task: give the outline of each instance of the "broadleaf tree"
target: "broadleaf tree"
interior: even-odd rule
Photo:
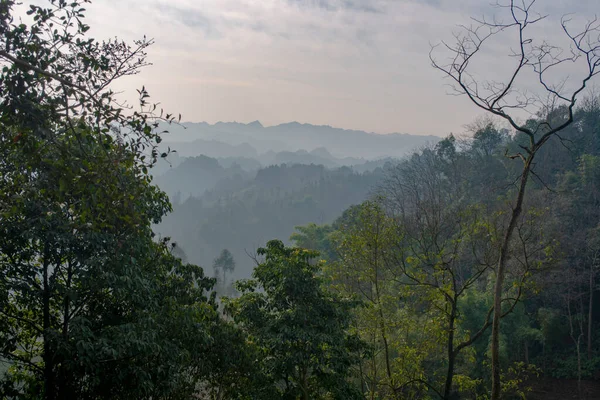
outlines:
[[[210,368],[203,355],[218,353],[214,338],[223,323],[216,311],[215,299],[208,294],[214,282],[205,277],[201,268],[183,263],[173,255],[167,241],[155,242],[151,227],[171,208],[167,196],[152,185],[148,170],[161,155],[156,148],[160,141],[159,122],[173,120],[150,104],[146,89],[139,90],[139,109],[122,106],[110,86],[118,79],[136,73],[147,64],[145,50],[153,41],[144,39],[130,44],[116,40],[99,42],[88,36],[89,26],[84,23],[86,1],[49,0],[44,6],[31,5],[23,22],[15,16],[17,3],[9,0],[0,2],[0,260],[0,359],[11,366],[2,378],[1,396],[9,397],[56,399],[63,398],[189,398]]]
[[[252,279],[237,282],[236,287],[241,294],[239,298],[226,300],[226,311],[247,335],[249,342],[257,346],[262,357],[257,362],[273,388],[272,398],[291,399],[344,399],[361,398],[361,393],[349,379],[350,368],[357,362],[361,345],[357,337],[347,332],[350,321],[350,311],[355,302],[341,298],[323,288],[320,276],[320,263],[313,261],[319,253],[304,249],[287,247],[279,240],[268,241],[267,247],[258,249],[258,255],[265,258],[255,268]]]

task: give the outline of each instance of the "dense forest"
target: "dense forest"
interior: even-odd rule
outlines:
[[[188,159],[175,170],[169,171],[175,173],[184,168],[180,178],[168,173],[168,183],[181,188],[185,183],[186,170],[192,175],[195,182],[186,187],[201,188],[204,175],[215,180],[222,170],[225,175],[200,196],[190,196],[179,203],[172,198],[174,209],[156,228],[156,232],[173,240],[190,261],[208,267],[223,248],[230,250],[240,265],[233,277],[240,278],[249,278],[255,263],[248,255],[272,238],[282,238],[286,243],[295,226],[311,222],[322,223],[331,222],[347,208],[366,200],[378,181],[383,178],[383,167],[361,173],[346,167],[330,170],[321,165],[286,164],[270,166],[250,174],[238,169],[224,169],[213,159],[212,163],[218,171],[204,174],[205,166],[188,170]],[[189,159],[196,165],[199,158]]]
[[[259,123],[181,124],[178,116],[162,110],[142,87],[134,104],[125,103],[113,85],[149,65],[146,52],[154,42],[146,38],[133,42],[93,40],[85,18],[87,0],[49,0],[40,5],[0,0],[0,399],[531,399],[600,399],[600,96],[588,89],[600,72],[600,25],[595,19],[576,32],[565,18],[559,28],[572,43],[568,52],[529,37],[529,27],[544,19],[533,15],[534,1],[507,4],[508,21],[481,19],[454,36],[456,43],[432,48],[432,66],[453,83],[453,89],[489,115],[469,125],[469,134],[419,138],[397,134],[386,136],[294,123],[265,128]],[[470,64],[491,37],[510,31],[518,33],[511,58],[517,62],[507,83],[477,81]],[[548,71],[572,63],[574,84],[551,84]],[[544,96],[517,88],[527,70],[532,73]],[[185,128],[198,131],[189,141],[181,140]],[[435,51],[447,51],[448,64]]]

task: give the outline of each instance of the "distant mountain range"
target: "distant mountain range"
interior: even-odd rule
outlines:
[[[379,134],[292,122],[267,128],[257,121],[249,124],[234,123],[187,123],[162,127],[170,133],[163,135],[162,149],[169,147],[176,152],[159,161],[152,170],[155,183],[170,196],[175,210],[155,229],[158,234],[174,238],[192,262],[209,267],[222,248],[230,249],[239,265],[236,277],[249,277],[253,266],[245,250],[252,250],[273,238],[288,238],[297,226],[316,221],[323,223],[330,222],[349,206],[363,201],[384,175],[386,169],[400,158],[424,146],[438,142],[440,137],[403,134]]]
[[[165,146],[169,146],[184,157],[191,157],[203,154],[212,157],[242,157],[259,159],[271,152],[271,156],[276,153],[304,151],[316,159],[347,158],[370,160],[388,157],[401,157],[425,145],[439,141],[440,137],[431,135],[427,136],[394,133],[388,134],[378,134],[355,130],[348,130],[326,126],[319,126],[294,122],[269,127],[265,127],[258,121],[247,124],[232,122],[219,122],[213,125],[203,122],[198,123],[186,122],[181,124],[163,127],[170,132],[164,135]],[[348,160],[337,164],[355,164],[356,162]]]

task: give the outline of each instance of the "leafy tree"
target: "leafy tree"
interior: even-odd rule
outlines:
[[[348,381],[349,370],[355,363],[359,343],[355,337],[347,333],[353,303],[334,295],[321,286],[320,264],[311,262],[319,253],[303,249],[285,247],[281,241],[273,240],[268,242],[266,248],[260,248],[257,253],[265,259],[258,264],[253,274],[253,279],[238,282],[235,287],[242,293],[240,298],[226,300],[226,311],[248,336],[248,341],[258,347],[261,357],[256,361],[269,380],[276,396],[271,398],[294,399],[340,399],[361,398],[360,392]]]
[[[476,383],[461,373],[458,386],[455,379],[461,360],[465,371],[464,354],[490,330],[492,309],[469,321],[468,329],[463,323],[467,309],[474,306],[465,299],[478,295],[480,288],[485,286],[495,254],[495,247],[489,244],[488,238],[497,234],[498,229],[494,222],[485,218],[485,209],[473,206],[458,209],[438,198],[437,202],[405,181],[404,198],[389,199],[391,209],[413,210],[404,214],[387,214],[381,203],[367,202],[355,210],[356,216],[334,235],[341,261],[327,266],[335,285],[343,294],[359,296],[366,306],[355,311],[356,324],[363,339],[373,346],[372,358],[365,362],[361,371],[372,393],[394,399],[401,393],[401,398],[422,398],[427,391],[440,398],[449,399],[466,386]],[[528,219],[519,222],[520,253],[515,250],[513,263],[523,263],[521,267],[514,266],[511,283],[515,289],[505,301],[512,305],[505,310],[504,317],[513,311],[530,281],[529,277],[547,258],[536,249],[544,242],[539,233],[539,216],[528,215]],[[409,197],[417,192],[422,203],[412,203]],[[404,337],[397,332],[412,332]],[[404,207],[397,206],[399,201],[404,201]],[[426,362],[434,358],[436,363]],[[426,186],[427,181],[418,181]],[[399,183],[404,178],[397,177]]]
[[[501,146],[507,142],[507,137],[506,132],[501,131],[490,121],[486,121],[484,125],[475,130],[473,137],[473,141],[471,146],[471,150],[478,153],[483,157],[489,157],[494,155]]]
[[[266,373],[257,362],[264,354],[256,343],[246,341],[245,332],[237,327],[232,321],[224,324],[222,320],[216,327],[212,336],[212,346],[214,350],[208,353],[198,353],[198,364],[207,366],[203,380],[199,384],[200,389],[198,394],[201,398],[240,400],[266,399],[277,398],[276,390]]]
[[[429,329],[422,329],[424,321],[415,314],[409,313],[406,299],[410,295],[397,284],[389,264],[391,252],[395,251],[395,244],[400,240],[393,222],[377,202],[371,201],[352,208],[335,224],[339,226],[339,230],[333,234],[333,245],[337,250],[341,261],[326,265],[326,273],[331,280],[334,288],[344,296],[350,296],[360,299],[363,306],[355,309],[353,327],[360,336],[369,346],[369,351],[360,364],[359,373],[363,390],[369,398],[400,398],[415,399],[424,395],[423,380],[425,360],[432,350],[431,344],[435,342]],[[417,338],[411,333],[420,332]]]
[[[186,355],[208,336],[207,328],[218,321],[215,306],[209,303],[205,293],[212,285],[199,268],[184,265],[170,254],[167,243],[154,243],[151,227],[169,207],[166,196],[138,175],[133,155],[115,142],[99,147],[92,132],[82,127],[75,136],[68,132],[55,139],[53,146],[43,146],[43,140],[27,139],[37,149],[34,154],[6,134],[0,141],[2,175],[10,178],[0,181],[1,226],[0,261],[2,297],[1,357],[14,363],[7,377],[9,387],[35,392],[44,392],[47,399],[56,398],[161,394],[193,388],[192,382],[202,375],[190,376],[185,371],[193,360]],[[114,158],[118,156],[121,161],[115,167]],[[187,335],[195,336],[194,342]]]
[[[320,255],[328,261],[334,261],[337,257],[334,250],[331,246],[331,240],[330,236],[334,229],[331,225],[318,225],[314,223],[311,223],[307,225],[294,227],[297,232],[294,232],[289,239],[295,242],[296,246],[312,250],[318,251]]]
[[[443,153],[427,149],[391,170],[379,189],[383,196],[381,200],[397,238],[392,248],[386,250],[389,278],[397,281],[399,286],[412,287],[411,296],[422,298],[419,306],[428,305],[431,314],[441,311],[436,317],[436,329],[443,338],[446,356],[445,383],[431,384],[443,387],[437,390],[438,396],[448,399],[454,394],[453,381],[458,358],[486,333],[491,324],[492,309],[474,330],[465,333],[458,324],[465,310],[460,306],[465,296],[481,287],[488,279],[498,252],[497,243],[501,241],[501,231],[507,213],[479,204],[480,199],[469,194],[472,183],[464,179],[469,172],[462,171],[465,161],[469,162],[473,151],[480,152],[479,145],[475,140],[468,152],[454,153],[451,160]],[[543,235],[541,211],[530,207],[516,223],[517,238],[511,245],[510,273],[506,278],[509,283],[501,302],[506,305],[501,318],[510,314],[521,299],[524,290],[531,285],[531,275],[540,269],[543,264],[551,259],[551,247],[540,249],[540,244],[550,241]],[[361,226],[369,226],[368,218]]]
[[[218,257],[214,260],[213,264],[213,268],[215,273],[215,277],[219,277],[222,272],[223,280],[223,285],[226,286],[227,284],[227,274],[232,274],[235,269],[235,261],[231,252],[227,249],[223,249]]]
[[[124,109],[109,87],[116,79],[136,73],[146,64],[144,50],[152,43],[144,39],[131,45],[114,40],[100,43],[87,36],[89,28],[84,22],[84,1],[51,0],[44,6],[30,5],[31,25],[13,22],[14,1],[8,0],[0,3],[0,177],[0,358],[12,364],[2,379],[2,397],[44,398],[50,400],[68,398],[189,398],[210,369],[203,355],[218,354],[219,349],[211,347],[222,324],[213,298],[207,295],[213,284],[198,266],[184,264],[172,254],[167,242],[155,242],[151,227],[171,208],[166,195],[153,186],[147,169],[157,161],[160,135],[156,130],[158,121],[172,118],[155,114],[145,89],[140,90],[140,110]]]

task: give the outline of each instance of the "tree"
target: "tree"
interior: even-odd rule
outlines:
[[[578,381],[582,376],[582,357],[580,349],[581,341],[585,336],[587,340],[587,362],[592,361],[593,355],[594,294],[597,289],[596,284],[600,254],[600,234],[598,222],[599,216],[600,194],[598,184],[600,180],[600,157],[590,154],[580,156],[576,171],[570,171],[563,176],[559,183],[559,187],[564,194],[557,202],[556,206],[563,221],[560,228],[561,240],[570,243],[565,248],[564,270],[558,274],[558,283],[565,289],[560,297],[564,300],[565,316],[569,323],[571,338],[576,347],[577,359]],[[584,323],[588,325],[584,331],[583,327]],[[587,316],[584,311],[587,305]],[[588,301],[583,302],[586,296]]]
[[[7,378],[7,389],[43,392],[47,399],[97,396],[160,395],[169,391],[192,390],[193,384],[203,374],[190,375],[185,371],[193,365],[185,355],[195,352],[201,353],[201,338],[209,337],[209,326],[218,323],[215,304],[208,301],[206,294],[212,286],[212,281],[203,277],[201,268],[182,264],[171,254],[166,242],[154,243],[151,227],[169,207],[166,196],[137,175],[132,155],[117,144],[97,146],[94,135],[83,128],[74,136],[65,132],[51,147],[29,138],[38,150],[33,155],[5,134],[0,141],[0,170],[5,178],[0,183],[0,241],[1,335],[3,340],[0,356],[13,364]],[[112,160],[118,154],[122,161],[116,167]]]
[[[226,278],[228,273],[231,274],[235,269],[235,261],[231,252],[227,249],[223,249],[218,257],[214,260],[213,264],[213,268],[215,273],[215,277],[218,278],[221,272],[223,276],[223,286],[226,286],[227,284]]]
[[[331,246],[330,234],[333,232],[334,228],[329,225],[318,225],[314,223],[310,223],[304,226],[295,226],[296,231],[290,236],[290,240],[294,241],[298,247],[319,251],[317,252],[328,261],[333,261],[336,257],[335,253]]]
[[[441,61],[435,57],[435,46],[430,53],[432,65],[450,79],[456,94],[467,96],[477,107],[506,120],[519,136],[523,137],[519,150],[509,157],[523,161],[522,168],[510,219],[504,233],[497,265],[494,289],[494,308],[491,349],[492,361],[492,381],[491,400],[498,400],[501,394],[499,347],[501,303],[510,245],[518,221],[522,211],[528,181],[534,167],[533,162],[540,149],[553,137],[560,137],[560,133],[573,122],[574,110],[577,99],[589,83],[600,71],[600,25],[597,18],[585,24],[581,31],[575,32],[570,28],[571,17],[562,17],[561,28],[572,45],[569,52],[545,41],[537,41],[528,35],[532,27],[546,17],[535,14],[533,8],[535,0],[516,2],[512,0],[507,4],[497,4],[500,9],[507,12],[509,20],[505,22],[497,19],[473,19],[474,25],[465,27],[461,33],[455,34],[455,44],[442,43],[442,48],[449,53],[448,61]],[[476,79],[473,71],[474,61],[492,39],[500,35],[509,35],[513,31],[517,38],[510,57],[516,62],[505,81]],[[559,67],[567,63],[573,63],[579,70],[577,81],[572,88],[563,81],[552,81]],[[517,87],[530,72],[539,84],[539,92],[526,91]],[[515,110],[523,110],[541,118],[536,120],[531,119],[522,124],[518,122]]]
[[[506,143],[507,135],[501,131],[490,121],[483,121],[483,126],[480,127],[474,130],[472,147],[472,151],[476,152],[482,157],[491,157],[496,153],[499,147]]]
[[[469,193],[477,180],[468,179],[474,152],[476,159],[481,156],[478,141],[463,152],[453,152],[452,140],[446,139],[432,149],[425,149],[419,154],[389,170],[387,178],[380,184],[381,203],[392,226],[391,234],[397,237],[384,254],[388,278],[397,282],[398,293],[406,293],[402,297],[419,298],[418,307],[428,306],[428,314],[436,315],[435,329],[442,340],[440,344],[446,354],[445,361],[444,382],[437,383],[430,378],[429,386],[441,398],[450,399],[457,390],[453,385],[455,372],[462,353],[483,337],[491,325],[492,307],[474,329],[465,330],[460,322],[465,314],[465,303],[467,298],[476,294],[486,283],[498,253],[497,245],[505,213],[497,211],[492,205],[486,206],[486,199]],[[528,277],[550,258],[544,251],[547,240],[543,234],[540,212],[532,209],[520,217],[517,226],[517,240],[512,245],[511,273],[510,278],[512,290],[506,292],[501,301],[508,305],[500,317],[505,317],[513,311],[530,281]],[[363,227],[369,225],[368,218],[361,223]],[[429,372],[428,377],[440,375]]]
[[[320,263],[311,262],[319,253],[303,249],[285,247],[281,241],[273,240],[268,242],[266,248],[258,249],[258,255],[264,256],[264,260],[258,264],[253,273],[253,279],[238,282],[235,287],[242,293],[238,299],[226,299],[225,310],[246,334],[248,342],[257,345],[261,355],[257,361],[275,391],[276,398],[319,399],[342,399],[361,398],[360,392],[348,381],[348,370],[355,362],[359,343],[357,339],[347,333],[352,303],[334,295],[321,286]]]
[[[221,325],[214,298],[207,296],[213,284],[199,267],[183,263],[173,255],[167,241],[155,242],[151,227],[171,208],[166,195],[152,185],[148,170],[159,157],[156,147],[160,140],[157,124],[172,117],[155,113],[156,107],[148,104],[148,93],[140,89],[140,110],[122,107],[109,87],[115,80],[138,72],[146,64],[144,51],[152,42],[144,39],[131,46],[118,40],[100,43],[86,36],[90,26],[84,25],[84,1],[50,0],[46,7],[30,5],[31,25],[13,22],[14,1],[8,0],[0,4],[0,227],[0,357],[12,364],[0,387],[2,397],[17,397],[55,399],[78,398],[189,398],[209,367],[203,359],[205,354],[219,353],[210,343]]]
[[[422,388],[424,381],[421,377],[425,374],[423,365],[432,352],[432,335],[428,329],[423,329],[423,319],[410,312],[410,299],[414,298],[397,283],[389,264],[397,242],[401,240],[392,219],[387,216],[383,207],[375,201],[368,201],[358,206],[352,207],[335,223],[340,230],[333,234],[333,245],[339,255],[339,261],[326,265],[326,274],[332,282],[332,286],[344,296],[358,298],[363,305],[353,310],[353,327],[370,349],[359,365],[359,374],[363,391],[369,398],[418,398],[424,394]],[[417,340],[412,333],[418,330],[420,333]]]

